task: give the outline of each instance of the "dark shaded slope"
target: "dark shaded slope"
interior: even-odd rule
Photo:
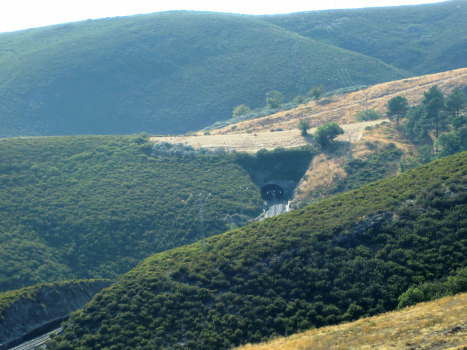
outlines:
[[[411,6],[306,12],[284,15],[260,17],[265,20],[304,36],[349,50],[380,59],[384,62],[409,71],[416,75],[421,75],[466,67],[467,41],[467,1],[463,0],[445,1],[440,3]]]
[[[199,243],[154,255],[124,276],[120,282],[96,297],[88,308],[74,316],[63,337],[59,337],[50,345],[52,349],[99,349],[103,348],[128,349],[185,349],[223,349],[246,342],[257,342],[279,334],[284,335],[308,328],[341,322],[394,309],[397,305],[399,296],[411,285],[444,277],[467,265],[467,153],[463,152],[426,165],[407,173],[374,183],[357,190],[333,197],[294,212],[208,239],[205,253]]]
[[[328,79],[337,66],[345,66],[357,84],[371,84],[402,78],[405,74],[376,60],[310,40],[259,19],[240,15],[187,12],[164,13],[81,22],[4,34],[0,36],[0,136],[88,134],[127,134],[145,131],[151,133],[181,133],[202,128],[218,121],[230,118],[234,106],[241,104],[257,107],[265,105],[265,93],[274,89],[281,91],[288,100],[298,95],[297,83],[301,83],[304,90],[321,83],[328,89],[341,87]]]
[[[102,289],[110,286],[111,282],[107,280],[80,280],[57,283],[47,284],[41,284],[30,287],[3,293],[0,293],[0,345],[22,336],[26,333],[45,325],[53,321],[67,316],[72,312],[81,308],[95,296]]]

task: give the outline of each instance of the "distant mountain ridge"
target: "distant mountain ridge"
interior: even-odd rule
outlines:
[[[80,22],[9,33],[0,36],[0,136],[88,134],[126,134],[146,131],[150,133],[181,133],[202,128],[216,121],[230,118],[233,108],[241,103],[253,107],[265,106],[265,92],[278,89],[288,101],[298,94],[300,83],[304,93],[313,86],[323,84],[326,89],[340,88],[339,82],[328,80],[338,66],[344,66],[357,84],[370,84],[402,78],[408,74],[377,60],[311,40],[255,17],[227,14],[187,12],[169,12],[154,14]]]
[[[318,41],[376,58],[395,67],[409,71],[415,75],[422,75],[466,67],[467,47],[467,0],[452,0],[432,4],[356,9],[303,12],[283,15],[265,16],[261,18],[291,31]]]
[[[0,137],[46,135],[107,134],[125,134],[147,132],[154,134],[178,134],[201,129],[216,122],[229,119],[235,106],[245,104],[252,108],[265,107],[265,94],[273,89],[282,92],[285,101],[289,101],[299,94],[304,94],[314,86],[323,85],[328,91],[354,84],[371,85],[412,76],[464,67],[467,53],[467,4],[465,0],[457,0],[438,4],[369,9],[316,11],[274,16],[254,16],[214,13],[177,11],[79,22],[8,33],[0,35]],[[341,79],[338,69],[347,71],[348,79]]]

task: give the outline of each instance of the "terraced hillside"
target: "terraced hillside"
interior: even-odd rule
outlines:
[[[207,239],[205,250],[199,243],[174,249],[150,257],[122,278],[120,282],[100,294],[83,310],[74,315],[63,336],[55,338],[50,346],[54,349],[98,349],[115,347],[121,349],[163,349],[220,349],[247,343],[256,343],[280,335],[287,335],[312,328],[330,325],[391,311],[397,307],[400,297],[411,286],[456,274],[458,270],[467,266],[467,224],[466,217],[467,151],[419,167],[412,171],[371,184],[360,189],[326,199],[305,208]]]
[[[265,92],[279,89],[287,101],[297,95],[297,82],[303,80],[310,86],[323,84],[329,89],[338,88],[338,83],[326,80],[337,64],[344,64],[358,84],[372,84],[401,78],[409,74],[371,58],[306,38],[254,17],[228,14],[189,12],[168,12],[162,13],[87,21],[2,34],[0,40],[0,137],[41,135],[126,134],[145,132],[156,134],[181,133],[201,128],[230,117],[234,107],[242,103],[254,107],[265,106]]]

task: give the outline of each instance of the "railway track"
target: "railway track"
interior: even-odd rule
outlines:
[[[58,328],[41,336],[26,342],[18,346],[12,348],[9,350],[33,350],[42,345],[50,338],[50,334],[53,333],[58,334],[62,332],[64,328]]]

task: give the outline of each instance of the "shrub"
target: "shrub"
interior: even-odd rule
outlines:
[[[306,121],[302,120],[300,120],[297,126],[300,131],[302,136],[306,136],[307,134],[308,129],[310,129],[310,125]]]
[[[333,142],[334,138],[338,136],[339,135],[344,134],[344,130],[335,122],[332,122],[325,124],[318,127],[313,136],[315,141],[317,142],[323,147],[327,145],[332,142]]]
[[[303,97],[299,95],[300,96],[296,96],[293,100],[293,102],[297,103],[298,104],[302,104],[304,101],[304,97]]]
[[[358,112],[356,117],[356,121],[362,122],[366,121],[370,121],[380,119],[384,117],[373,109],[367,109]]]
[[[424,302],[434,300],[443,297],[460,293],[467,292],[467,267],[459,270],[455,276],[450,276],[447,281],[443,282],[439,281],[433,282],[426,282],[418,286],[412,286],[404,293],[399,298],[399,303],[397,307],[398,309]]]
[[[271,91],[266,94],[267,108],[270,109],[277,109],[281,107],[283,99],[282,94],[278,91],[275,90]]]
[[[242,104],[234,108],[233,113],[233,117],[241,116],[251,112],[251,109],[248,107]]]
[[[323,86],[319,86],[321,87],[314,87],[308,94],[308,96],[312,97],[317,101],[319,100],[321,96],[325,93]]]

